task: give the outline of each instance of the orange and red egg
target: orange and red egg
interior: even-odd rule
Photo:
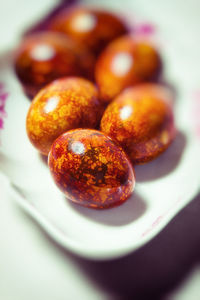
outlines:
[[[47,155],[54,140],[61,134],[68,130],[81,127],[86,128],[95,128],[99,122],[103,112],[102,107],[98,99],[98,93],[96,88],[93,83],[85,79],[77,77],[69,77],[60,79],[54,81],[40,91],[35,97],[30,106],[26,120],[26,127],[28,136],[31,142],[42,154]]]
[[[127,28],[123,21],[117,16],[107,11],[95,9],[87,7],[72,7],[74,8],[64,10],[54,17],[49,26],[50,30],[56,31],[64,33],[72,39],[82,46],[83,45],[93,53],[97,54],[110,42],[114,39],[126,33],[127,33]]]
[[[15,70],[18,77],[22,84],[27,95],[32,99],[40,89],[53,80],[65,76],[83,76],[91,78],[93,76],[94,60],[94,56],[82,47],[81,47],[61,33],[47,32],[39,32],[41,33],[36,33],[25,38],[16,52],[15,63]]]
[[[119,93],[129,86],[137,84],[142,82],[151,80],[155,79],[158,75],[161,69],[161,61],[160,56],[156,48],[147,41],[137,40],[132,37],[127,35],[119,38],[110,43],[106,48],[101,54],[97,61],[95,69],[95,77],[100,93],[100,97],[102,101],[108,103],[112,101]]]
[[[105,111],[101,121],[101,130],[119,144],[126,152],[134,164],[143,163],[147,162],[155,158],[167,149],[175,137],[175,128],[172,107],[172,102],[171,95],[168,89],[158,84],[142,84],[135,87],[130,87],[123,92],[109,105]]]
[[[67,132],[58,137],[52,145],[49,155],[48,161],[50,170],[56,184],[58,186],[68,199],[83,206],[101,209],[116,206],[123,203],[131,194],[134,188],[135,181],[134,172],[129,160],[123,150],[119,147],[107,136],[99,131],[88,129],[75,129]]]

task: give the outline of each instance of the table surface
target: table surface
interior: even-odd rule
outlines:
[[[101,262],[90,261],[78,257],[63,249],[48,237],[44,232],[14,201],[1,187],[0,194],[0,299],[5,300],[44,300],[83,299],[156,299],[195,300],[200,298],[200,270],[199,266],[200,254],[200,236],[199,232],[200,224],[199,214],[200,210],[200,196],[196,197],[186,208],[182,210],[158,236],[144,247],[128,256],[117,260]],[[200,47],[199,22],[200,1],[196,0],[189,1],[173,0],[168,1],[162,0],[152,0],[151,3],[144,0],[126,1],[122,5],[132,6],[134,11],[143,14],[161,24],[171,26],[176,23],[176,31],[183,26],[187,27],[187,32],[195,31],[197,36],[196,47]],[[36,1],[30,6],[26,0],[8,0],[4,3],[1,3],[0,20],[0,35],[3,39],[1,50],[8,48],[12,41],[12,37],[20,34],[30,21],[39,19],[46,11],[55,5],[56,1],[50,0]],[[113,1],[105,1],[108,6]],[[116,1],[119,6],[122,1]],[[11,19],[16,26],[12,26]],[[200,84],[200,72],[199,74],[199,86]],[[98,2],[93,0],[94,4]]]

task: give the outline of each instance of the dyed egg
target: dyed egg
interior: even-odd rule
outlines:
[[[174,120],[172,110],[172,96],[167,88],[157,84],[142,84],[136,87],[132,87],[127,89],[118,96],[107,108],[101,120],[101,130],[121,145],[128,155],[131,160],[134,164],[143,163],[147,162],[155,158],[165,150],[166,150],[174,138],[175,136],[175,131]]]
[[[15,69],[17,75],[24,87],[26,94],[31,98],[45,85],[55,79],[60,77],[72,75],[87,75],[92,72],[94,61],[94,57],[84,49],[80,49],[76,44],[64,35],[60,33],[47,32],[43,32],[26,37],[16,54]]]
[[[95,128],[100,120],[103,111],[98,99],[97,90],[91,81],[76,77],[68,77],[53,81],[53,82],[41,90],[35,97],[28,112],[26,122],[27,133],[31,142],[42,154],[47,155],[54,140],[61,134],[68,130],[81,127],[86,128]]]
[[[84,7],[77,7],[72,9],[68,9],[63,11],[53,19],[50,25],[50,30],[58,31],[65,33],[81,45],[85,46],[93,52],[97,54],[101,51],[103,47],[109,43],[112,40],[127,32],[126,26],[124,24],[118,17],[108,12],[93,9]]]
[[[133,169],[126,155],[121,148],[117,146],[110,138],[97,130],[81,129],[77,129],[66,132],[57,138],[52,145],[48,159],[50,170],[56,184],[66,196],[68,198],[72,201],[84,206],[101,209],[116,206],[123,203],[131,194],[134,188],[135,180]]]
[[[96,65],[95,72],[95,76],[100,92],[100,96],[103,102],[109,102],[115,97],[124,89],[129,86],[133,85],[137,83],[145,81],[152,80],[157,77],[160,71],[161,67],[161,62],[160,57],[156,49],[151,45],[148,42],[136,40],[130,36],[124,36],[110,43],[102,53],[98,59]]]

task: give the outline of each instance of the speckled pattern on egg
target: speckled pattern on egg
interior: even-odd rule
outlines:
[[[25,38],[16,52],[15,65],[16,74],[21,82],[26,93],[32,99],[38,91],[44,86],[53,80],[65,76],[85,76],[89,78],[93,78],[93,74],[94,56],[86,50],[78,45],[73,41],[66,37],[64,34],[51,32],[39,32],[41,33],[36,33]]]
[[[135,179],[133,169],[124,151],[119,147],[108,137],[102,133],[96,130],[82,129],[78,129],[69,131],[57,138],[52,145],[49,155],[49,164],[50,170],[55,182],[65,195],[68,198],[72,201],[84,206],[92,208],[99,208],[99,209],[112,207],[123,203],[130,195],[134,189]]]
[[[54,140],[61,134],[68,130],[81,127],[86,128],[95,128],[100,120],[103,111],[98,99],[97,89],[95,87],[93,83],[85,79],[76,77],[68,77],[60,79],[54,81],[44,88],[37,94],[32,103],[28,112],[26,122],[27,133],[31,142],[42,154],[47,155]]]
[[[147,162],[155,158],[165,150],[166,150],[174,138],[175,134],[175,129],[172,108],[172,101],[169,90],[161,85],[148,83],[150,84],[142,84],[135,87],[129,88],[123,92],[109,105],[105,111],[101,121],[101,130],[121,145],[132,161],[135,164]]]
[[[139,40],[135,40],[134,37],[128,35],[119,38],[110,43],[101,54],[97,61],[95,69],[95,76],[97,84],[99,88],[101,100],[105,102],[109,102],[115,97],[124,89],[134,84],[142,82],[151,80],[156,78],[160,72],[161,68],[161,60],[158,52],[153,45],[146,41]]]
[[[50,30],[62,32],[69,36],[78,43],[85,46],[94,53],[98,54],[103,48],[107,44],[114,39],[127,32],[127,29],[124,23],[116,16],[109,12],[85,7],[75,7],[63,11],[53,19],[49,26]]]

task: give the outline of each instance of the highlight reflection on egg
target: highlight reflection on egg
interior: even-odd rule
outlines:
[[[26,121],[27,133],[31,142],[42,154],[47,155],[53,142],[59,135],[68,130],[81,127],[86,128],[95,128],[100,120],[103,111],[98,99],[97,90],[93,83],[85,79],[74,77],[67,77],[54,81],[39,92],[35,97],[28,112]]]
[[[99,53],[109,42],[123,34],[127,33],[127,29],[123,22],[116,16],[109,12],[90,8],[82,7],[74,7],[74,8],[63,11],[54,18],[49,26],[51,30],[62,32],[80,44],[86,46],[90,50],[95,53]]]
[[[159,74],[161,67],[161,62],[160,57],[156,49],[149,43],[144,41],[134,40],[134,38],[130,36],[124,36],[110,43],[102,53],[98,59],[96,64],[95,73],[95,77],[99,88],[101,100],[105,102],[109,102],[115,97],[124,89],[127,87],[140,82],[147,81],[154,79]]]
[[[160,85],[147,83],[148,84],[141,84],[135,87],[128,88],[123,92],[109,105],[105,111],[101,121],[101,130],[121,145],[134,164],[143,163],[147,162],[155,158],[168,148],[175,136],[175,129],[172,108],[172,102],[171,95],[168,89]]]
[[[83,48],[83,49],[64,35],[60,33],[48,32],[42,32],[26,37],[22,43],[16,54],[15,67],[16,73],[24,87],[26,94],[31,98],[45,85],[53,80],[63,76],[76,75],[83,75],[89,78],[93,72],[94,56]]]
[[[135,182],[134,171],[124,151],[120,148],[106,135],[96,130],[86,129],[79,129],[66,132],[57,138],[52,145],[49,155],[48,161],[50,170],[56,184],[67,197],[72,201],[84,206],[101,209],[115,206],[121,204],[129,197],[133,190]]]

